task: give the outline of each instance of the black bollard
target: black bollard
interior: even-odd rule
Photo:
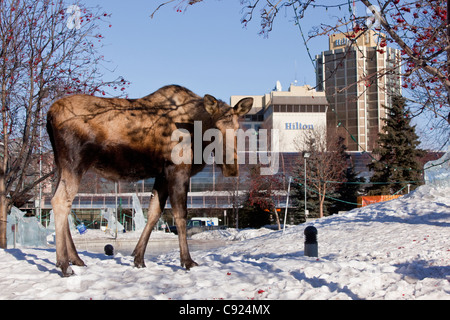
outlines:
[[[310,257],[318,257],[318,253],[317,230],[314,226],[309,226],[305,228],[304,232],[305,238],[305,242],[304,255]]]
[[[104,250],[106,255],[110,256],[114,255],[114,248],[111,244],[107,244],[106,246],[105,244]]]

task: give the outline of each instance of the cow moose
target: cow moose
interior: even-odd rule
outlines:
[[[178,232],[181,266],[189,269],[197,265],[190,256],[186,235],[187,199],[190,177],[201,171],[206,164],[204,159],[200,163],[193,161],[172,161],[173,150],[179,142],[171,136],[177,130],[183,130],[193,135],[194,122],[201,123],[202,133],[209,129],[218,129],[223,135],[222,146],[230,148],[229,144],[235,142],[235,138],[225,138],[226,134],[235,131],[239,128],[238,118],[251,110],[253,98],[243,98],[233,108],[210,95],[202,97],[183,87],[175,85],[168,85],[141,99],[102,98],[88,95],[75,95],[62,98],[53,103],[47,114],[47,129],[52,145],[58,177],[57,187],[51,202],[55,216],[56,266],[62,269],[62,276],[69,276],[73,274],[70,264],[81,266],[85,265],[78,255],[70,233],[67,216],[70,212],[73,200],[77,194],[82,176],[88,169],[92,169],[105,178],[115,181],[121,180],[134,181],[155,177],[153,196],[149,206],[147,223],[133,252],[135,268],[145,267],[144,254],[152,230],[161,215],[169,196]],[[234,144],[234,154],[231,161],[218,161],[224,176],[238,176],[237,150]],[[194,148],[193,138],[190,147]],[[200,147],[205,148],[204,141]],[[223,152],[224,159],[227,153]]]

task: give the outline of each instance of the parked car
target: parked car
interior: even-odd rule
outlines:
[[[208,230],[211,230],[226,229],[226,226],[219,226],[219,219],[217,218],[196,217],[189,220],[186,227],[188,236]],[[170,226],[169,228],[172,233],[177,234],[177,230],[176,226]]]

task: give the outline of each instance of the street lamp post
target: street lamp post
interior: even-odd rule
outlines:
[[[285,214],[284,218],[283,231],[284,234],[286,224],[286,220],[288,208],[289,200],[290,190],[291,178],[293,177],[289,177],[288,188],[286,200]]]
[[[308,215],[307,204],[307,192],[306,187],[307,189],[306,174],[306,160],[310,157],[310,153],[309,152],[305,152],[303,153],[304,161],[304,205],[305,219],[306,219]]]

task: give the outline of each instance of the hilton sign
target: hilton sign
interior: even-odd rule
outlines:
[[[314,130],[314,125],[312,124],[304,124],[297,122],[287,122],[289,123],[285,123],[285,130]]]

